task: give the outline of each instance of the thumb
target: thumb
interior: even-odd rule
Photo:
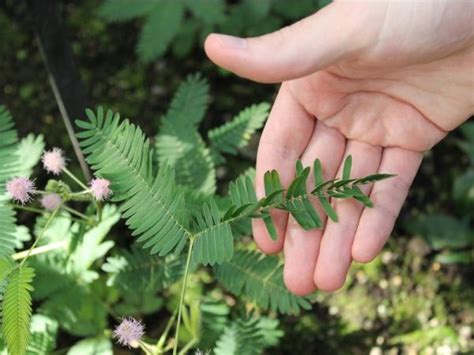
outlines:
[[[366,35],[360,33],[363,22],[358,3],[333,3],[314,14],[292,25],[263,36],[245,39],[221,34],[212,34],[207,37],[205,44],[205,50],[208,56],[214,63],[243,77],[260,82],[280,82],[301,77],[322,69],[356,52],[363,47]]]

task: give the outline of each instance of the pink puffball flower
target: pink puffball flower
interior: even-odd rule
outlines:
[[[55,175],[59,175],[66,166],[66,161],[62,150],[58,148],[54,148],[50,151],[45,151],[42,158],[42,162],[45,170]]]
[[[136,348],[139,346],[139,342],[144,334],[144,325],[139,321],[133,318],[129,317],[130,318],[124,318],[120,324],[116,327],[113,333],[113,337],[117,339],[117,342],[121,345]]]
[[[100,178],[96,178],[91,181],[90,185],[90,189],[92,193],[92,194],[95,198],[96,199],[100,201],[107,199],[112,193],[112,192],[109,186],[110,186],[110,181],[106,179]]]
[[[61,205],[62,201],[61,197],[58,194],[54,193],[50,193],[48,194],[43,196],[40,202],[41,202],[42,207],[50,211],[56,210]]]
[[[12,199],[21,203],[21,204],[25,204],[31,200],[31,195],[35,194],[36,192],[33,181],[27,178],[23,177],[18,177],[10,180],[6,183],[6,189],[9,195]]]

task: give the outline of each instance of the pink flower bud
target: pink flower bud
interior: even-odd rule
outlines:
[[[109,188],[110,184],[110,181],[106,179],[100,178],[96,178],[91,181],[90,186],[92,194],[97,200],[101,201],[107,199],[112,193],[111,189]]]
[[[10,180],[6,183],[6,188],[9,195],[12,199],[24,204],[31,200],[31,195],[35,194],[36,192],[33,181],[27,178],[23,177],[18,177]]]
[[[50,151],[47,151],[43,153],[42,162],[45,170],[55,175],[59,175],[66,166],[66,162],[62,150],[58,148],[54,148]]]
[[[130,317],[131,318],[124,318],[120,324],[116,327],[113,333],[113,337],[116,338],[118,343],[125,346],[136,348],[139,346],[139,342],[144,334],[144,325],[139,321],[135,319]]]
[[[41,205],[46,209],[51,211],[55,210],[61,205],[62,201],[61,197],[58,194],[54,193],[49,193],[51,194],[44,195],[41,200]]]

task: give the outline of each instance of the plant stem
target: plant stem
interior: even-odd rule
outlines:
[[[170,319],[169,319],[165,329],[161,335],[156,345],[157,351],[162,351],[163,349],[163,347],[168,336],[170,330],[174,322],[174,320],[176,317],[176,311],[175,311]]]
[[[194,339],[191,339],[179,353],[178,355],[186,355],[187,351],[193,347],[191,346],[193,346],[197,343],[197,339],[196,338],[192,338]]]
[[[62,208],[67,211],[87,221],[88,221],[92,220],[86,215],[79,212],[74,209],[67,206],[63,206]]]
[[[90,189],[83,183],[73,174],[66,168],[63,168],[63,171],[73,180],[80,186],[84,189],[86,190]]]
[[[56,209],[53,212],[45,224],[41,233],[27,252],[23,260],[21,261],[20,266],[21,267],[31,255],[32,252],[38,243],[42,238],[49,225],[59,210],[61,206]]]
[[[26,211],[31,212],[42,214],[43,214],[47,211],[39,209],[30,207],[22,206],[14,204],[11,204],[11,205],[13,208]]]
[[[178,346],[178,342],[182,312],[184,304],[184,298],[187,285],[188,278],[191,258],[194,242],[194,238],[191,238],[188,250],[186,263],[184,276],[183,283],[181,291],[177,322],[176,328],[174,345],[173,350],[173,355],[177,355]]]
[[[63,248],[67,245],[66,241],[59,241],[35,248],[30,250],[23,251],[13,254],[12,257],[13,260],[19,260],[27,257],[28,256],[32,256],[37,255],[58,249]]]

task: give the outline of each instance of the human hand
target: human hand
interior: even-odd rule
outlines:
[[[258,151],[256,184],[257,194],[263,195],[263,173],[274,168],[281,174],[282,183],[288,185],[294,175],[294,161],[300,157],[304,165],[310,165],[316,157],[322,160],[325,180],[340,176],[344,157],[350,154],[353,158],[353,176],[359,177],[379,172],[396,174],[395,178],[376,183],[372,189],[365,188],[375,206],[370,209],[353,200],[338,200],[332,202],[340,220],[337,224],[329,220],[324,230],[305,231],[282,210],[273,214],[279,238],[276,242],[271,240],[262,221],[255,220],[253,226],[255,240],[262,251],[275,254],[283,248],[285,257],[284,279],[287,286],[294,294],[305,295],[318,288],[329,292],[342,286],[352,261],[369,262],[379,253],[390,234],[422,159],[422,152],[429,149],[474,112],[474,2],[451,0],[427,2],[335,2],[315,14],[277,32],[256,38],[244,39],[212,34],[206,39],[205,48],[208,56],[217,64],[239,75],[256,81],[282,84],[261,138]],[[314,202],[319,213],[323,215],[322,209]]]

